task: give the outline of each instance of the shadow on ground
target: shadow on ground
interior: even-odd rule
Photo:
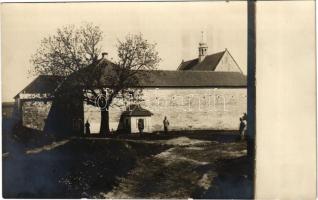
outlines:
[[[230,159],[225,159],[217,161],[215,170],[218,175],[214,178],[212,187],[206,191],[198,190],[193,193],[193,198],[208,199],[253,199],[253,183],[252,179],[248,177],[249,172],[248,171],[249,167],[248,165],[248,161],[246,156]]]
[[[168,149],[154,156],[139,161],[134,169],[125,177],[120,181],[119,185],[110,191],[101,193],[97,198],[154,198],[158,199],[165,198],[175,198],[179,199],[190,198],[252,198],[252,181],[249,181],[247,174],[249,169],[246,157],[246,144],[244,141],[226,142],[192,139],[185,136],[167,140],[161,140],[160,143],[172,145]]]
[[[11,155],[7,158],[3,160],[3,197],[8,198],[76,198],[89,197],[97,192],[110,190],[116,183],[118,178],[126,175],[128,171],[134,167],[138,159],[163,151],[164,147],[157,145],[153,145],[133,143],[117,141],[109,141],[103,140],[99,141],[89,140],[77,140],[75,139],[64,145],[56,148],[52,150],[30,155],[23,154],[19,155]],[[142,150],[149,149],[146,151]]]
[[[81,138],[73,139],[63,145],[33,154],[26,154],[22,151],[17,152],[3,159],[3,197],[10,198],[146,198],[252,198],[252,181],[247,178],[247,173],[249,169],[246,157],[246,143],[238,140],[237,133],[218,133],[154,135],[136,137],[132,136],[116,136],[105,138]]]

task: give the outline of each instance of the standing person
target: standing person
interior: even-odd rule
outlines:
[[[144,129],[144,123],[143,119],[139,119],[138,122],[137,126],[138,125],[139,132],[141,135]]]
[[[247,121],[247,113],[243,113],[242,119],[246,121]]]
[[[85,124],[85,134],[88,135],[90,134],[90,122],[89,124],[88,119]]]
[[[164,133],[167,134],[168,132],[169,122],[166,116],[165,116],[163,121],[164,129]]]
[[[242,141],[244,138],[245,128],[246,126],[242,117],[240,118],[239,133],[240,134]]]
[[[243,135],[242,140],[245,140],[247,135],[247,122],[245,119],[244,124],[245,122],[245,126],[243,130]]]

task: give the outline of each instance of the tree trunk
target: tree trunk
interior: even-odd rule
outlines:
[[[101,135],[105,135],[110,133],[109,126],[109,113],[108,109],[104,110],[101,110],[101,117],[100,132]]]

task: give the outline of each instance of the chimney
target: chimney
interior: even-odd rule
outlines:
[[[108,53],[106,52],[102,52],[102,59],[106,58],[108,55]]]

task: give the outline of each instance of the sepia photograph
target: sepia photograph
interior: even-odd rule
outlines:
[[[155,199],[165,198],[184,199],[249,199],[254,198],[254,144],[252,135],[254,130],[253,97],[253,86],[253,69],[248,69],[248,65],[253,65],[253,58],[248,53],[251,47],[247,40],[253,38],[253,29],[248,34],[248,18],[254,9],[245,1],[211,1],[207,2],[108,2],[56,3],[6,3],[2,4],[2,169],[2,198],[95,198],[130,199],[134,198]]]

